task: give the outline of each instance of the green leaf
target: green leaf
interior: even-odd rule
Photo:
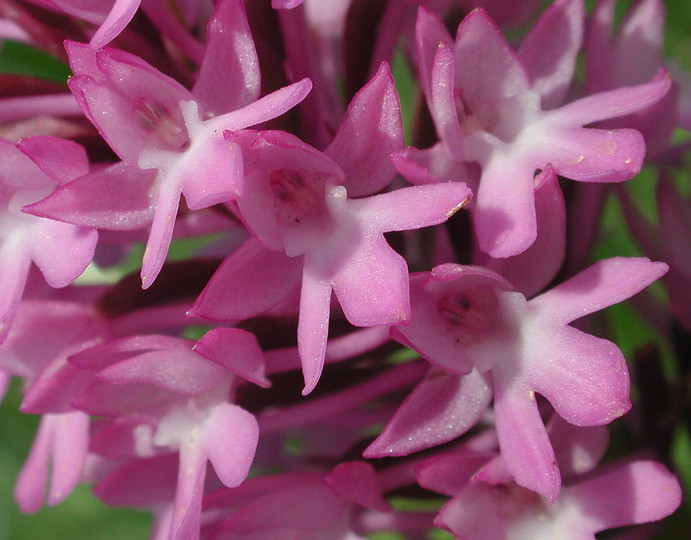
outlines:
[[[24,43],[9,40],[3,42],[0,51],[0,73],[36,77],[59,83],[65,84],[71,73],[69,67],[56,58],[42,51]]]

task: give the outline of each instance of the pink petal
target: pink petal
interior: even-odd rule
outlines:
[[[563,195],[552,167],[548,164],[536,179],[535,197],[537,226],[537,239],[527,250],[516,256],[500,259],[481,257],[478,262],[506,278],[518,292],[529,298],[544,288],[556,275],[563,263],[566,250],[566,210]]]
[[[265,374],[265,365],[264,356],[255,336],[244,330],[233,328],[217,328],[208,332],[195,344],[194,349],[199,355],[224,367],[233,373],[250,381],[264,388],[268,388],[271,384]]]
[[[300,302],[300,316],[298,324],[298,347],[305,384],[302,394],[307,395],[314,389],[320,377],[323,368],[328,334],[328,326],[330,314],[330,304],[332,288],[328,282],[314,275],[306,265],[303,274]]]
[[[480,111],[484,104],[499,102],[507,98],[526,92],[530,87],[528,77],[516,54],[505,40],[500,30],[483,9],[479,8],[470,13],[459,25],[456,37],[455,54],[458,69],[455,70],[456,88],[463,90],[463,95],[473,111]]]
[[[530,306],[539,310],[551,319],[555,319],[566,325],[579,318],[629,298],[666,273],[668,266],[664,263],[655,263],[646,258],[630,258],[616,257],[600,261],[563,283],[553,288],[530,301]]]
[[[489,405],[491,398],[491,390],[482,376],[476,370],[464,377],[451,374],[432,368],[428,374],[405,399],[383,431],[365,451],[363,457],[374,458],[389,456],[402,456],[448,442],[464,433],[473,426]]]
[[[420,76],[420,83],[426,98],[430,102],[432,93],[431,86],[433,78],[432,74],[439,48],[443,44],[451,45],[453,41],[451,36],[439,16],[421,6],[418,8],[415,32]]]
[[[260,90],[260,76],[257,55],[242,0],[225,0],[218,3],[208,26],[205,55],[192,93],[203,106],[205,111],[213,116],[238,109],[258,99]]]
[[[156,171],[143,171],[137,167],[120,162],[100,171],[89,174],[66,184],[42,200],[30,205],[23,207],[23,211],[30,214],[84,226],[108,230],[137,230],[149,225],[153,219],[155,208],[152,200],[153,192],[152,188],[156,177]]]
[[[179,158],[166,181],[178,182],[182,183],[182,191],[189,209],[197,210],[239,198],[242,194],[243,184],[243,168],[242,155],[238,145],[230,143],[214,132],[210,133],[191,134],[192,144]],[[180,106],[186,114],[186,107],[191,105],[196,116],[196,106],[193,101]]]
[[[37,164],[45,174],[61,186],[89,172],[89,162],[86,152],[83,147],[71,141],[50,136],[35,136],[22,139],[17,143],[17,147]]]
[[[560,332],[550,331],[549,346],[542,342],[542,346],[533,348],[527,354],[532,357],[540,356],[540,361],[526,369],[525,376],[533,388],[549,400],[559,415],[572,424],[582,426],[603,425],[625,414],[631,407],[629,396],[629,378],[625,359],[617,346],[606,340],[594,337],[569,327],[563,327]]]
[[[344,462],[337,466],[324,480],[327,485],[331,487],[338,496],[345,500],[356,503],[366,508],[383,512],[391,511],[391,507],[384,499],[377,483],[376,471],[370,463],[360,462]]]
[[[408,297],[408,268],[405,260],[389,246],[382,234],[369,238],[359,239],[349,251],[347,259],[341,262],[331,278],[331,284],[347,319],[356,326],[373,326],[381,324],[399,324],[410,318],[410,309]],[[304,267],[308,270],[308,258]]]
[[[502,456],[509,470],[513,474],[517,484],[543,495],[553,503],[559,495],[561,480],[554,453],[538,410],[535,393],[528,385],[516,379],[513,366],[508,365],[500,372],[494,371],[494,400],[497,432]]]
[[[464,183],[454,182],[409,187],[362,199],[348,201],[348,208],[357,213],[358,217],[367,227],[380,232],[400,231],[420,228],[438,224],[445,221],[468,202],[472,196],[472,192]]]
[[[471,480],[477,471],[496,455],[492,453],[453,452],[439,455],[426,460],[416,467],[416,477],[419,483],[423,487],[452,497],[458,494]]]
[[[549,161],[558,174],[574,180],[593,182],[618,182],[631,178],[640,172],[645,153],[645,143],[640,133],[634,130],[620,129],[611,131],[598,129],[568,128],[563,129],[557,128],[552,131],[546,130],[534,142],[533,159],[538,160],[540,156]]]
[[[481,182],[475,198],[475,206],[472,210],[476,236],[481,250],[496,258],[510,257],[522,253],[533,244],[537,236],[537,220],[535,210],[534,182],[533,175],[535,167],[530,167],[527,161],[522,162],[515,159],[497,157],[483,170]]]
[[[388,185],[396,174],[389,157],[404,146],[400,105],[392,76],[387,64],[382,64],[372,80],[363,87],[352,99],[334,139],[325,152],[332,159],[345,171],[347,181],[346,186],[351,196],[358,197],[377,192]]]
[[[0,290],[0,344],[5,340],[24,290],[31,262],[29,254],[23,245],[20,238],[20,242],[6,241],[0,244],[0,281],[1,285]]]
[[[645,523],[658,520],[671,514],[681,503],[681,489],[677,480],[663,465],[649,461],[636,461],[628,463],[612,465],[603,469],[597,474],[574,486],[565,489],[565,496],[582,507],[581,523],[586,523],[591,530],[597,531],[629,525]]]
[[[532,84],[532,88],[540,93],[542,109],[553,109],[562,103],[569,88],[575,70],[576,58],[581,47],[585,16],[583,2],[579,0],[561,0],[552,4],[544,12],[521,43],[518,53],[519,58],[526,68]]]
[[[244,243],[221,264],[194,304],[189,313],[195,316],[218,321],[231,321],[242,320],[261,314],[270,309],[283,300],[298,287],[301,279],[303,263],[302,257],[291,258],[279,253],[267,250],[257,240],[251,239]]]
[[[118,362],[99,371],[98,378],[115,384],[132,383],[148,383],[171,392],[187,395],[196,395],[211,391],[228,379],[229,373],[218,365],[203,358],[191,350],[162,350],[142,353],[128,359]]]
[[[171,179],[162,177],[162,172],[157,179],[158,188],[156,208],[149,236],[143,257],[141,270],[142,286],[145,289],[151,286],[165,262],[172,237],[174,225],[176,220],[182,186]]]
[[[96,230],[41,218],[32,232],[31,241],[32,259],[40,269],[47,283],[53,287],[63,287],[73,282],[86,268],[92,260],[98,236]]]
[[[112,8],[103,22],[92,37],[90,44],[92,48],[98,49],[106,45],[120,33],[124,29],[134,16],[142,0],[115,0]]]
[[[203,426],[200,441],[220,480],[226,487],[235,487],[241,484],[246,478],[253,461],[258,441],[259,429],[255,417],[243,409],[233,404],[225,403],[213,407]]]
[[[546,112],[545,121],[555,126],[571,127],[584,126],[599,121],[620,117],[646,108],[658,102],[669,90],[671,86],[671,75],[664,73],[660,73],[650,82],[634,86],[628,86],[606,91],[579,99],[554,110]]]

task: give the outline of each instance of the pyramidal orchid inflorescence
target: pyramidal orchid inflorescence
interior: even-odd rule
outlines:
[[[14,504],[23,514],[73,503],[72,491],[88,484],[97,499],[112,507],[130,507],[152,515],[149,537],[157,540],[356,540],[458,538],[459,540],[594,540],[604,530],[614,538],[679,539],[690,515],[677,474],[689,476],[690,207],[687,175],[691,77],[664,55],[665,9],[661,0],[639,0],[615,18],[616,0],[25,0],[0,2],[0,397],[6,395],[2,419],[39,417],[37,433],[15,469]],[[0,537],[24,538],[15,510],[0,505]],[[126,529],[100,527],[94,538],[134,538]],[[14,400],[21,413],[4,413]]]

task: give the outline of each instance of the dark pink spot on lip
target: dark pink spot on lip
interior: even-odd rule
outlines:
[[[278,212],[277,217],[280,224],[287,226],[293,226],[301,223],[310,216],[319,213],[323,200],[321,204],[315,190],[317,177],[306,177],[302,172],[292,169],[278,169],[271,171],[269,178],[270,189]]]
[[[159,102],[145,97],[141,97],[134,101],[133,109],[140,125],[148,132],[153,134],[169,146],[175,149],[178,149],[188,144],[188,138],[185,132],[185,128],[176,121],[169,110]]]
[[[476,289],[448,295],[436,299],[436,305],[437,311],[442,321],[447,325],[447,329],[454,335],[457,343],[468,345],[478,342],[486,332],[490,330],[496,321],[497,301],[494,291],[487,287],[480,287]]]

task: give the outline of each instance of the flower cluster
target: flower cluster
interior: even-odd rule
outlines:
[[[0,396],[12,376],[22,380],[20,411],[42,417],[31,451],[16,481],[15,499],[23,513],[58,504],[80,483],[90,484],[100,501],[152,512],[157,540],[353,540],[388,531],[416,540],[441,527],[455,538],[470,540],[592,539],[601,530],[659,521],[680,506],[681,488],[672,471],[671,435],[685,413],[684,391],[662,373],[659,348],[648,346],[633,404],[628,362],[596,313],[636,295],[636,309],[672,350],[673,369],[688,383],[689,365],[683,354],[691,331],[691,212],[677,177],[689,144],[675,135],[691,128],[690,78],[663,57],[664,10],[660,0],[639,0],[615,29],[615,0],[599,0],[588,15],[583,0],[536,1],[478,0],[28,0],[0,2],[1,39],[49,59],[70,77],[4,75],[0,104]],[[626,226],[648,257],[595,256],[605,201],[619,201]],[[656,177],[659,224],[647,222],[627,187],[643,168]],[[605,460],[610,424],[633,408],[628,430],[641,452],[614,451]],[[668,295],[640,293],[660,277]],[[409,86],[403,106],[396,87]]]

